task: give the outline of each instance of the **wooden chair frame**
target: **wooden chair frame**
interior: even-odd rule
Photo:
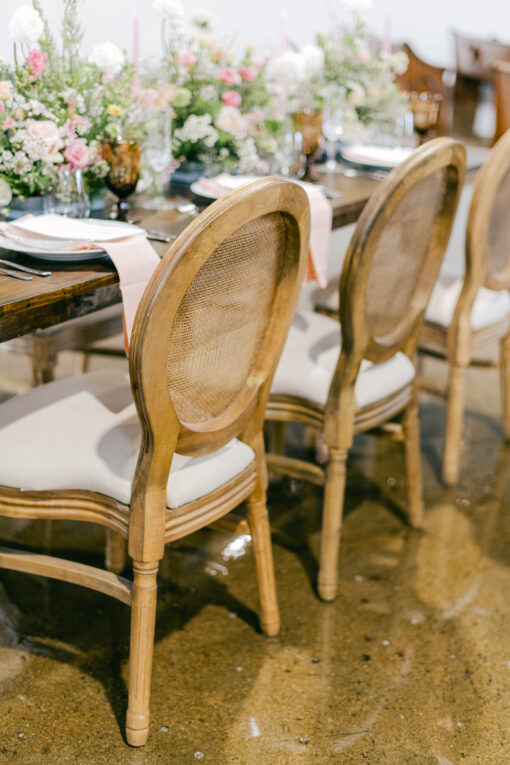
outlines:
[[[497,201],[497,193],[501,180],[510,168],[510,130],[498,142],[491,151],[488,159],[476,176],[473,195],[467,220],[465,259],[465,272],[463,285],[450,326],[446,328],[428,321],[425,322],[419,340],[419,351],[426,355],[446,359],[449,365],[449,381],[446,393],[447,411],[443,467],[443,480],[448,484],[456,483],[459,475],[460,453],[464,405],[464,385],[465,371],[468,366],[495,366],[485,361],[473,359],[473,353],[484,349],[488,342],[499,339],[500,347],[501,387],[503,428],[506,439],[510,438],[510,324],[509,318],[479,330],[472,330],[470,321],[471,311],[480,287],[484,286],[494,290],[510,290],[510,258],[505,270],[500,274],[490,273],[487,263],[488,239],[491,212]],[[430,389],[426,382],[424,388]]]
[[[330,385],[327,403],[324,408],[313,406],[306,400],[284,395],[271,395],[265,418],[282,422],[297,421],[323,431],[329,457],[325,474],[318,466],[277,454],[267,454],[268,468],[325,485],[318,589],[321,599],[331,600],[336,596],[338,557],[346,475],[346,459],[355,434],[381,425],[399,413],[404,412],[405,455],[408,486],[409,517],[412,524],[418,526],[422,518],[422,498],[418,412],[415,383],[411,384],[371,406],[359,409],[355,406],[354,387],[363,358],[379,364],[400,351],[412,359],[427,303],[437,277],[449,237],[465,172],[465,151],[461,144],[445,138],[439,138],[424,145],[389,175],[372,196],[363,211],[345,257],[339,288],[342,347]],[[390,333],[376,338],[370,331],[365,316],[365,295],[372,261],[378,242],[393,213],[415,184],[441,168],[447,169],[447,188],[442,208],[436,220],[418,282],[405,314]]]
[[[87,491],[26,491],[0,486],[0,515],[19,518],[72,519],[106,525],[110,538],[110,564],[115,567],[122,559],[122,541],[126,538],[133,563],[133,582],[104,570],[46,556],[8,550],[0,550],[0,566],[76,583],[110,595],[132,607],[126,738],[132,746],[143,746],[148,736],[150,689],[156,605],[158,565],[167,544],[215,521],[246,499],[259,585],[262,629],[271,636],[280,630],[266,501],[267,476],[262,433],[263,421],[272,379],[296,307],[304,275],[309,240],[310,214],[306,192],[288,181],[266,177],[221,198],[195,219],[169,248],[148,285],[138,309],[133,329],[129,360],[132,391],[142,429],[142,438],[129,507],[105,495]],[[286,229],[284,268],[274,288],[273,310],[253,361],[252,372],[234,400],[219,415],[200,424],[187,425],[179,420],[169,391],[166,368],[167,350],[170,346],[174,319],[191,282],[221,243],[244,225],[274,211],[282,214]],[[252,447],[257,459],[220,489],[174,510],[167,510],[166,490],[173,454],[199,455],[211,453],[235,437]]]

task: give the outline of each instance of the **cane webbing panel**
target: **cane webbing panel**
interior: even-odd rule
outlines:
[[[382,336],[395,328],[405,315],[416,289],[427,253],[434,225],[444,203],[446,190],[446,170],[441,168],[425,178],[417,182],[397,207],[386,225],[377,245],[370,268],[366,291],[366,320],[369,332],[373,337]]]
[[[488,232],[486,268],[489,274],[496,276],[506,270],[510,257],[510,167],[505,174],[496,192],[489,220]]]
[[[286,244],[286,222],[283,214],[271,212],[241,227],[221,244],[208,259],[193,280],[182,301],[173,325],[166,368],[168,385],[174,408],[180,420],[189,424],[207,421],[217,416],[229,406],[246,384],[271,315],[276,289],[284,263]]]

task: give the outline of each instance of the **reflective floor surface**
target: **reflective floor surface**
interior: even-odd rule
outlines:
[[[0,762],[100,765],[204,762],[216,765],[357,764],[510,764],[510,448],[502,444],[496,372],[470,373],[461,484],[455,490],[443,488],[438,478],[445,405],[424,397],[421,409],[426,515],[424,531],[411,531],[401,518],[404,496],[402,445],[385,437],[357,437],[348,468],[347,504],[340,560],[339,596],[334,604],[322,604],[314,594],[320,523],[321,490],[287,481],[271,485],[270,506],[282,627],[279,638],[265,638],[256,626],[257,595],[250,542],[205,529],[168,549],[161,568],[152,696],[152,724],[148,744],[141,750],[130,749],[124,741],[129,613],[124,605],[82,588],[11,572],[0,571]],[[100,565],[105,532],[84,524],[19,522],[0,520],[1,541],[54,552]],[[291,431],[292,449],[305,453],[300,431]]]

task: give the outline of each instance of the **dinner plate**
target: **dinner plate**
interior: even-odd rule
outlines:
[[[222,187],[224,189],[222,193],[226,193],[256,180],[259,180],[261,176],[232,176],[228,184]],[[219,198],[219,195],[211,189],[201,186],[201,178],[190,185],[191,192],[197,196],[211,201]],[[293,178],[282,178],[285,180],[293,182],[302,187],[306,191],[308,187],[317,190],[322,190],[325,188],[318,184],[314,184],[300,181]],[[216,179],[212,178],[209,180],[213,181]]]
[[[76,250],[58,246],[58,239],[55,239],[55,250],[48,249],[48,239],[46,239],[44,248],[17,242],[0,232],[0,248],[8,250],[27,254],[37,259],[55,262],[59,261],[66,262],[86,262],[94,260],[108,258],[107,253],[97,245],[89,249]],[[125,236],[132,235],[146,235],[145,229],[132,224],[115,221],[92,219],[84,219],[79,222],[94,228],[98,226],[106,228],[111,227],[125,229]],[[24,238],[23,233],[20,228],[20,237]],[[27,237],[31,232],[27,231]]]
[[[413,153],[414,149],[410,147],[398,146],[392,147],[358,144],[353,145],[342,148],[342,158],[354,165],[362,167],[368,167],[377,169],[390,170],[402,163]]]

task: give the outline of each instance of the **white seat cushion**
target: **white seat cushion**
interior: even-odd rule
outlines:
[[[426,320],[447,328],[452,321],[456,306],[462,287],[463,282],[460,278],[442,273],[434,288],[426,312]],[[487,326],[497,323],[510,313],[510,294],[506,291],[496,291],[481,287],[478,291],[471,312],[471,325],[473,330],[479,330]]]
[[[141,430],[132,397],[128,373],[107,371],[67,378],[35,388],[23,395],[8,400],[0,405],[0,484],[28,490],[79,489],[100,492],[128,505],[141,437]],[[243,471],[254,459],[254,451],[247,445],[235,439],[217,451],[197,458],[174,454],[167,489],[168,508],[174,508],[195,500],[218,488]]]
[[[273,383],[271,393],[275,395],[287,395],[299,397],[320,406],[326,405],[331,378],[334,372],[340,351],[340,325],[336,320],[311,312],[300,312],[295,316]],[[415,368],[408,357],[399,352],[386,361],[378,364],[363,360],[355,386],[355,400],[357,409],[373,404],[402,389],[412,381],[415,375]]]

